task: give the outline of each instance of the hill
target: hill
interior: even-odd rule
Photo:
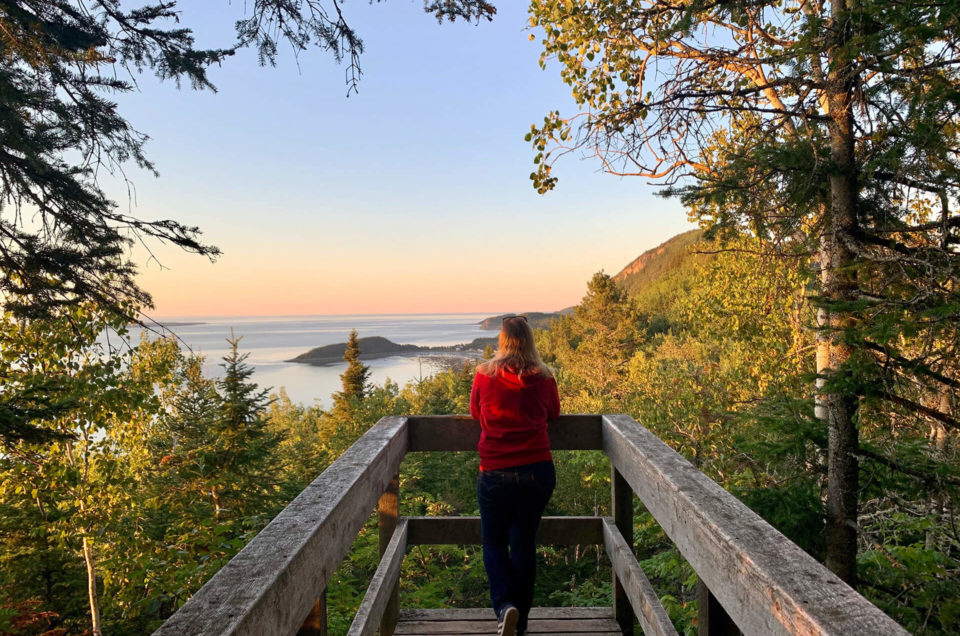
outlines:
[[[658,246],[645,252],[636,258],[612,278],[631,295],[637,296],[646,288],[664,276],[680,268],[690,256],[689,248],[701,240],[702,230],[696,229],[675,236]]]
[[[531,327],[543,329],[549,329],[552,320],[571,313],[574,308],[570,307],[556,312],[526,312],[521,314],[526,316]],[[503,314],[486,318],[479,323],[482,330],[500,330],[503,317],[513,314]]]

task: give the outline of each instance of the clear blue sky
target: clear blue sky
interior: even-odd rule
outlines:
[[[155,250],[165,269],[137,254],[143,264],[141,282],[156,297],[157,315],[294,314],[552,310],[578,302],[593,271],[616,272],[639,253],[690,227],[680,203],[659,198],[645,180],[601,174],[597,161],[570,157],[555,168],[560,186],[544,197],[530,186],[533,151],[523,137],[552,108],[571,114],[575,108],[555,64],[539,69],[539,36],[530,42],[524,3],[500,2],[494,23],[440,25],[422,10],[422,2],[391,1],[380,4],[346,3],[345,14],[364,39],[363,76],[358,93],[346,98],[345,67],[316,49],[295,57],[284,49],[277,68],[259,67],[251,50],[210,71],[219,92],[195,91],[141,76],[137,93],[119,97],[121,111],[151,139],[147,150],[162,176],[130,172],[136,190],[132,211],[140,217],[171,217],[202,228],[206,239],[225,251],[217,264],[164,247]],[[215,0],[184,5],[182,23],[194,29],[201,45],[221,46],[231,41],[233,22],[244,13],[244,3]],[[126,191],[114,183],[110,191],[127,205]]]

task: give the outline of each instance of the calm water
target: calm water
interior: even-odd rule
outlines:
[[[397,343],[435,346],[467,343],[478,337],[491,337],[498,332],[480,330],[478,322],[496,312],[481,314],[452,314],[265,317],[168,318],[165,322],[195,321],[203,323],[170,327],[193,351],[207,356],[207,375],[214,377],[222,376],[221,359],[229,349],[226,340],[232,328],[235,335],[242,337],[239,350],[250,354],[247,360],[255,369],[253,379],[261,387],[271,387],[277,392],[282,386],[294,402],[330,404],[330,395],[341,387],[339,376],[346,367],[346,363],[324,366],[315,366],[283,362],[314,347],[346,341],[351,329],[356,329],[360,337],[383,336]],[[371,380],[380,385],[388,378],[403,386],[406,382],[433,374],[439,368],[434,360],[413,356],[394,356],[364,361],[371,369]]]

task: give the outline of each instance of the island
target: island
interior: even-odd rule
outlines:
[[[479,337],[468,343],[443,346],[425,346],[395,343],[383,337],[371,336],[358,339],[361,360],[403,355],[415,355],[432,354],[478,357],[487,346],[497,347],[497,337]],[[314,365],[328,365],[342,362],[348,344],[344,342],[317,347],[286,361]]]

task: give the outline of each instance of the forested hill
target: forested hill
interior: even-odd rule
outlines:
[[[521,314],[526,316],[530,325],[535,328],[548,329],[550,328],[551,321],[565,315],[571,314],[573,308],[572,307],[553,312],[528,312]],[[509,314],[500,314],[500,315],[489,317],[479,323],[481,330],[500,330],[502,319]]]
[[[696,229],[675,236],[660,245],[645,252],[631,262],[612,278],[620,287],[631,295],[637,295],[644,291],[653,284],[679,269],[690,260],[691,256],[689,248],[701,240],[702,236],[702,230]]]

